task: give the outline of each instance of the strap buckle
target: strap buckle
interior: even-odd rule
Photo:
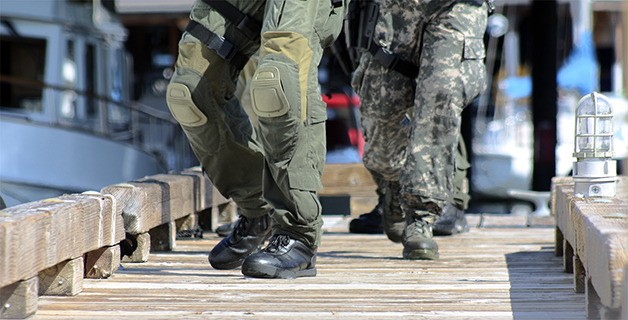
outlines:
[[[388,69],[394,69],[395,65],[396,65],[398,60],[397,57],[393,54],[381,47],[378,47],[378,48],[374,55],[373,55],[376,60],[381,64]]]
[[[211,46],[220,57],[228,61],[229,61],[234,57],[236,50],[233,44],[225,39],[226,38],[216,35],[217,36],[213,39],[217,39],[214,42],[212,38],[212,42],[216,43],[218,45],[214,46]]]

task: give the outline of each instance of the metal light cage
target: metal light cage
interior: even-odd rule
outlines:
[[[581,98],[576,109],[575,118],[574,151],[573,155],[576,159],[573,170],[574,184],[574,192],[576,196],[581,197],[601,196],[610,197],[615,196],[616,186],[616,163],[613,159],[613,110],[609,99],[596,91]]]
[[[613,157],[613,113],[612,106],[608,98],[596,92],[594,92],[583,97],[578,103],[575,115],[576,117],[574,151],[574,156],[579,160],[590,158],[605,159],[609,159]]]

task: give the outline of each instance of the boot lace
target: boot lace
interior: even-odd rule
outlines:
[[[426,223],[419,218],[415,217],[414,217],[412,225],[410,234],[415,235],[422,235],[430,237],[432,237],[432,230],[431,226]]]
[[[250,224],[250,221],[244,216],[240,216],[234,227],[234,235],[241,237],[242,237],[246,236],[246,232]]]
[[[266,248],[268,252],[276,252],[280,250],[280,248],[287,246],[290,242],[290,238],[286,235],[277,235],[271,239],[267,248]]]

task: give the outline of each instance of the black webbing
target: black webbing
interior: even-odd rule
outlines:
[[[237,29],[241,31],[248,39],[253,40],[257,39],[260,35],[261,29],[262,27],[260,23],[251,17],[243,13],[236,7],[224,0],[203,0],[206,4],[210,6],[227,19],[235,25]]]
[[[234,65],[239,69],[242,69],[247,62],[249,58],[238,50],[231,42],[207,29],[199,23],[193,20],[190,20],[188,26],[186,27],[186,31],[198,39],[210,49],[217,53],[221,57]]]
[[[397,55],[393,53],[386,51],[374,41],[372,39],[368,49],[368,50],[378,62],[388,69],[396,71],[408,77],[413,79],[417,77],[419,72],[419,68],[411,62],[401,58]]]

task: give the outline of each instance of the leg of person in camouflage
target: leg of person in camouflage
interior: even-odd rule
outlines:
[[[463,138],[459,135],[459,141],[455,161],[454,188],[454,192],[453,201],[447,203],[443,209],[441,214],[435,222],[433,228],[433,234],[436,236],[447,236],[468,231],[469,229],[465,215],[465,211],[468,207],[468,203],[470,199],[468,192],[467,170],[471,166],[467,160],[467,153]]]
[[[378,203],[370,212],[362,214],[357,218],[350,221],[349,226],[349,233],[366,234],[380,234],[384,232],[382,222],[382,218],[386,192],[386,182],[382,179],[381,179],[377,173],[371,172],[372,177],[376,183],[376,193],[378,197]]]
[[[402,208],[406,216],[406,226],[402,239],[404,247],[402,254],[405,259],[436,259],[439,255],[438,247],[433,238],[433,224],[453,197],[456,155],[459,138],[462,108],[467,105],[484,89],[486,73],[483,61],[485,51],[482,38],[486,28],[487,8],[483,1],[448,1],[449,7],[429,1],[417,1],[419,11],[427,18],[423,32],[414,108],[412,115],[412,132],[406,160],[401,172],[400,180],[402,187]]]
[[[351,221],[349,231],[353,233],[381,233],[382,228],[393,242],[399,242],[405,219],[399,203],[400,193],[394,192],[383,193],[381,184],[399,186],[399,173],[405,161],[407,144],[410,139],[410,125],[408,115],[412,113],[415,91],[414,79],[395,71],[384,68],[380,62],[370,54],[364,53],[352,80],[352,85],[361,98],[362,127],[365,139],[364,163],[378,183],[378,204],[374,210]],[[413,62],[418,62],[419,56],[416,52],[420,42],[422,29],[422,23],[401,23],[402,27],[394,29],[394,25],[405,18],[414,16],[419,17],[418,5],[412,11],[389,8],[382,0],[374,38],[383,47],[390,45],[396,46],[395,50],[407,53],[407,56],[415,58]],[[434,235],[450,235],[468,230],[464,213],[469,199],[468,189],[465,185],[468,165],[463,139],[456,155],[456,176],[454,180],[455,194],[454,200],[447,204],[442,216],[437,217],[434,227]],[[396,43],[395,39],[413,39],[402,43]],[[384,222],[381,228],[378,221]]]
[[[358,67],[352,79],[352,86],[359,95],[361,100],[360,110],[362,131],[364,135],[365,142],[363,162],[377,183],[378,205],[374,210],[350,222],[350,232],[357,233],[380,233],[384,231],[391,241],[399,242],[405,219],[399,206],[399,172],[405,160],[405,150],[409,136],[410,128],[406,113],[412,105],[414,90],[413,80],[395,72],[391,72],[384,67],[369,54],[363,54]],[[377,23],[386,25],[392,22],[386,19],[379,19]],[[392,37],[392,34],[381,32],[382,41],[386,41],[385,37]],[[354,226],[361,225],[359,229]]]

